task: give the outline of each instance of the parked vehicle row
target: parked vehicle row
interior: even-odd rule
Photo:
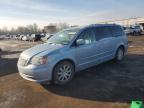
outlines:
[[[25,35],[17,35],[15,39],[17,40],[28,41],[37,41],[41,40],[41,35],[34,34],[30,35],[29,34]]]
[[[53,35],[49,34],[45,34],[43,33],[41,34],[34,34],[28,35],[30,34],[24,35],[19,34],[17,35],[2,35],[0,36],[0,40],[5,39],[11,39],[15,40],[28,41],[41,41],[45,42]]]
[[[132,25],[134,26],[127,27],[123,27],[124,30],[127,35],[133,35],[134,36],[141,35],[143,31],[143,27],[140,25]]]

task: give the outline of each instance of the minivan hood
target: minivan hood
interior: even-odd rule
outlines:
[[[46,52],[46,54],[51,53],[51,52],[63,47],[63,45],[57,44],[52,44],[44,43],[46,44],[41,44],[26,50],[20,55],[23,56],[26,58],[30,58],[41,53]]]

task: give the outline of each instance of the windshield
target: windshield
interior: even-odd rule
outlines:
[[[54,35],[49,39],[48,38],[48,43],[61,44],[69,44],[69,42],[73,39],[75,35],[80,29],[78,27],[77,29],[73,29],[65,30],[62,31],[57,33]]]

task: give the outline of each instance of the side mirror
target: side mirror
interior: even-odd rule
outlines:
[[[79,39],[77,40],[76,41],[76,45],[81,46],[79,45],[84,45],[85,44],[85,40],[83,39]]]

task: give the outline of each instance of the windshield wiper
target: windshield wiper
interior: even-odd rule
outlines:
[[[48,42],[48,44],[52,45],[56,45],[57,43]]]
[[[68,45],[69,42],[67,41],[62,41],[61,44],[64,45]]]

